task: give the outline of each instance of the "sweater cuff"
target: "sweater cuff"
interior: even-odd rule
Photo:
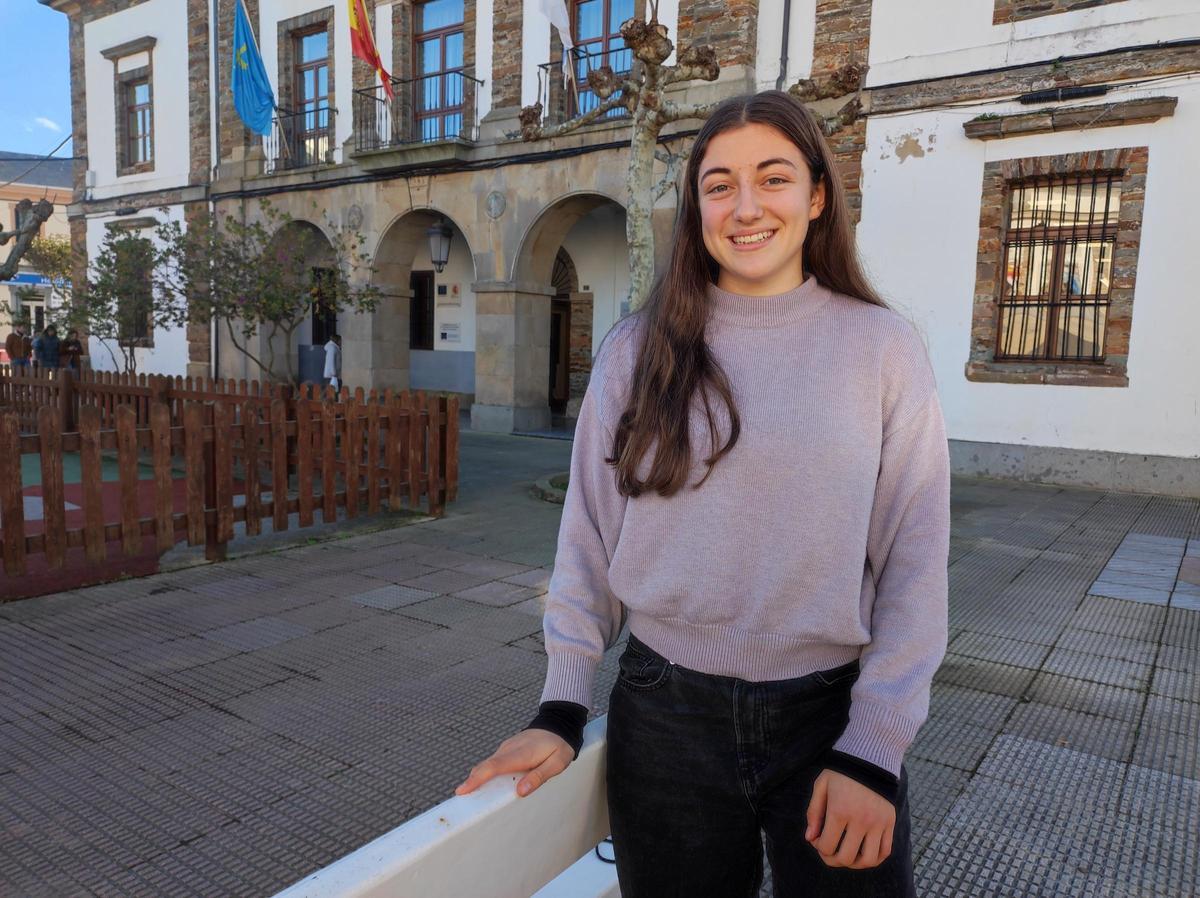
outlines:
[[[885,798],[895,806],[899,799],[899,780],[889,772],[857,757],[834,750],[826,752],[822,765],[825,769],[829,769],[846,776],[871,789]]]
[[[598,660],[572,652],[556,652],[549,655],[546,681],[540,701],[566,701],[581,705],[590,712],[592,705],[592,695]]]
[[[890,708],[876,703],[851,700],[848,725],[834,745],[833,750],[854,756],[884,770],[898,778],[905,752],[913,740],[920,725],[895,712]]]
[[[577,760],[582,744],[588,711],[584,706],[571,702],[541,702],[538,713],[525,729],[541,729],[557,735],[569,744]]]

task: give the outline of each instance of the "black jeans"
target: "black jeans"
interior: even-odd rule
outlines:
[[[610,701],[607,732],[607,795],[618,878],[623,898],[752,898],[758,894],[763,879],[761,833],[765,833],[776,898],[914,898],[906,772],[902,769],[892,853],[880,866],[862,870],[828,867],[804,837],[808,805],[822,754],[832,746],[847,724],[851,687],[858,676],[858,662],[791,680],[759,682],[709,675],[675,665],[630,635]]]

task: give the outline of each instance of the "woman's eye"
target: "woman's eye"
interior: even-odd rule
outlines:
[[[772,176],[767,179],[767,183],[776,182],[783,184],[787,182],[786,178],[779,176]]]
[[[710,188],[705,192],[708,194],[712,194],[717,192],[728,186],[723,184],[719,184]]]

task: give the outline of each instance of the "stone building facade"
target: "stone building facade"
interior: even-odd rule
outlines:
[[[1173,253],[1189,203],[1171,184],[1184,147],[1200,138],[1196,86],[1200,16],[1185,0],[933,0],[914,18],[908,5],[872,0],[663,0],[658,15],[679,47],[710,44],[722,65],[717,82],[683,84],[680,96],[694,102],[790,84],[855,62],[867,66],[860,118],[830,139],[858,229],[859,248],[882,293],[927,335],[959,470],[1087,482],[1117,481],[1167,491],[1197,493],[1200,389],[1181,355],[1157,356],[1154,344],[1200,327],[1167,271],[1193,263]],[[323,70],[327,123],[318,143],[306,125],[281,126],[266,141],[248,134],[235,114],[228,89],[233,3],[187,0],[187,22],[174,13],[181,0],[41,0],[71,17],[75,140],[80,157],[70,228],[82,253],[122,214],[191,216],[208,210],[254,217],[263,199],[320,228],[351,224],[367,236],[372,278],[385,298],[370,315],[343,315],[344,371],[349,384],[455,391],[470,403],[473,427],[503,431],[537,431],[577,411],[595,349],[621,312],[628,285],[624,216],[628,122],[608,117],[564,136],[527,143],[516,136],[519,109],[541,99],[550,115],[560,45],[535,0],[368,1],[380,50],[396,81],[397,99],[385,103],[372,72],[350,57],[346,4],[329,0],[245,0],[277,95],[297,107],[301,67]],[[156,165],[153,171],[123,176],[111,163],[113,70],[136,62],[104,59],[105,49],[154,36]],[[1048,196],[1077,196],[1097,173],[1121,188],[1111,233],[1023,232],[1009,213],[1036,184]],[[144,369],[254,378],[256,371],[219,335],[194,326],[156,345]],[[1013,319],[1009,264],[1025,279],[1022,302],[1064,322],[1055,333],[1075,351],[1064,354],[1036,323],[1015,352],[998,336]],[[1043,278],[1035,301],[1017,253],[1020,240],[1044,256],[1076,258],[1092,280],[1067,274],[1065,294]],[[659,257],[670,240],[676,198],[668,192],[653,209]],[[443,271],[432,270],[427,231],[434,225],[451,229],[451,251]],[[296,40],[323,27],[328,34],[325,62],[298,61]],[[620,63],[611,32],[592,17],[586,27],[600,27],[595,62]],[[608,18],[645,7],[631,0],[595,0]],[[664,140],[683,147],[700,122],[682,123]],[[286,352],[298,352],[328,325],[314,322]],[[1084,295],[1091,328],[1107,327],[1105,338],[1083,340]],[[830,113],[845,97],[822,102]]]

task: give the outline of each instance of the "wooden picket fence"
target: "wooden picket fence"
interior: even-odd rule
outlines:
[[[150,427],[150,409],[153,402],[164,402],[169,406],[173,427],[182,424],[182,403],[195,400],[241,404],[250,399],[266,407],[277,398],[288,400],[301,395],[311,398],[323,392],[323,387],[307,384],[295,389],[286,384],[242,380],[138,374],[90,370],[71,372],[61,369],[16,369],[0,365],[0,408],[17,412],[23,433],[38,433],[38,416],[41,409],[49,407],[57,410],[61,428],[64,433],[78,430],[79,408],[91,405],[101,409],[103,428],[114,429],[116,409],[128,405],[135,411],[137,427]]]
[[[206,391],[210,383],[163,378],[145,385],[148,393],[107,391],[102,379],[90,383],[98,401],[77,406],[78,430],[62,429],[62,403],[47,402],[36,413],[36,434],[22,433],[22,411],[12,407],[0,411],[0,542],[6,574],[23,574],[27,557],[41,552],[53,570],[65,566],[69,549],[82,547],[87,563],[104,562],[110,542],[119,542],[125,556],[142,553],[144,537],[153,537],[156,551],[162,553],[181,541],[204,546],[209,559],[221,559],[240,522],[247,537],[261,533],[266,519],[277,532],[295,525],[302,528],[336,520],[340,508],[348,519],[389,509],[418,508],[424,496],[428,513],[441,516],[446,502],[456,499],[458,478],[458,399],[415,392],[372,392],[307,388],[285,398],[283,390],[246,385],[243,392]],[[43,512],[41,532],[28,533],[23,510],[21,457],[32,453],[40,457]],[[82,524],[68,528],[63,453],[79,453]],[[107,504],[101,464],[104,451],[115,452],[119,479]],[[153,470],[152,509],[139,496],[138,465],[149,465]]]

